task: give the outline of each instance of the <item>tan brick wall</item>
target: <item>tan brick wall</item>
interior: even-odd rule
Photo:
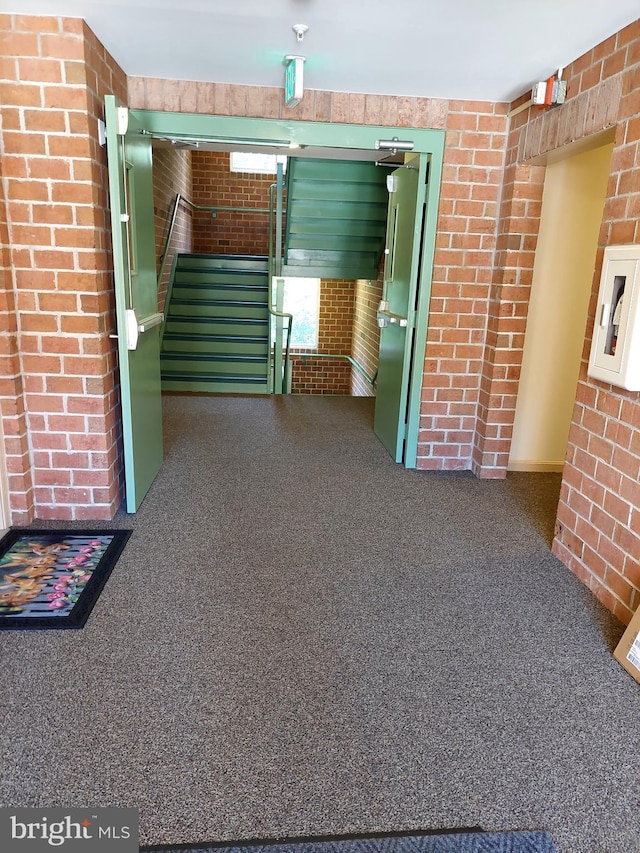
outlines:
[[[157,269],[159,275],[162,260],[161,256],[167,239],[177,194],[192,202],[192,185],[191,156],[189,151],[166,148],[153,148],[153,184]],[[158,301],[158,311],[164,311],[166,297],[173,261],[177,253],[190,253],[193,249],[193,209],[185,202],[181,202],[178,207],[170,244],[167,249],[167,253],[162,280],[159,284]]]
[[[121,499],[120,421],[114,344],[107,335],[114,329],[105,153],[97,141],[97,118],[102,115],[102,97],[110,91],[126,99],[125,76],[81,20],[0,15],[2,47],[2,146],[6,216],[12,274],[7,302],[7,325],[19,353],[19,376],[14,356],[6,365],[3,406],[5,432],[10,436],[8,449],[13,520],[111,518]]]
[[[193,201],[198,205],[248,208],[246,213],[219,211],[214,219],[210,212],[196,211],[194,218],[194,251],[208,253],[249,254],[266,256],[269,251],[269,218],[267,214],[250,212],[251,208],[269,208],[269,187],[275,180],[275,175],[230,172],[230,153],[219,152],[193,151],[192,155],[193,169]]]

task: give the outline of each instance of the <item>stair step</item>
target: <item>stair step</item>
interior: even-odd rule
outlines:
[[[298,158],[290,158],[289,168],[294,177],[309,180],[326,180],[328,176],[332,179],[348,183],[375,183],[385,185],[386,171],[381,169],[374,164],[360,161],[330,160],[316,158],[300,157]]]
[[[290,223],[290,234],[336,234],[349,235],[355,237],[371,237],[379,240],[386,235],[386,212],[385,217],[381,219],[352,220],[296,216]]]
[[[172,297],[169,309],[168,319],[182,320],[186,317],[192,318],[259,319],[268,320],[268,310],[266,304],[248,301],[200,299],[185,299]]]
[[[163,377],[177,372],[200,376],[204,375],[266,376],[268,371],[268,354],[258,356],[248,355],[237,355],[178,352],[162,352],[161,357],[161,373]]]
[[[264,394],[268,393],[268,384],[266,376],[248,376],[234,377],[227,375],[215,375],[194,377],[192,374],[177,372],[168,372],[162,379],[162,391],[183,391],[213,393],[227,393]]]
[[[227,269],[217,270],[187,267],[175,270],[174,287],[178,284],[192,284],[197,285],[245,287],[249,289],[268,290],[268,276],[266,272],[259,270],[237,270]]]
[[[328,250],[344,252],[362,252],[369,253],[373,256],[380,256],[380,241],[378,237],[361,237],[348,234],[328,234],[324,233],[318,234],[307,233],[303,234],[292,231],[289,240],[289,254],[293,248],[310,251],[317,250]]]
[[[343,180],[319,179],[314,180],[300,179],[296,176],[288,185],[289,196],[298,199],[312,199],[322,202],[357,202],[363,204],[376,204],[381,203],[387,206],[388,194],[384,184],[362,183],[354,184]]]
[[[309,258],[305,263],[299,262],[283,264],[282,276],[324,278],[352,280],[363,279],[376,280],[378,273],[377,264],[351,266],[346,263],[353,263],[353,259],[346,257],[342,263],[322,264]]]
[[[163,352],[171,353],[178,352],[225,353],[241,355],[259,355],[266,356],[269,351],[268,336],[257,336],[197,334],[187,334],[165,333],[163,341]]]
[[[381,226],[386,223],[387,213],[387,203],[365,204],[355,200],[345,201],[314,200],[305,198],[292,198],[288,203],[288,211],[290,227],[300,218],[320,219],[344,221],[377,221]]]
[[[195,283],[184,281],[175,281],[171,295],[177,299],[207,300],[233,302],[234,301],[249,302],[266,305],[268,298],[268,285],[261,286],[237,285],[226,283]]]
[[[236,269],[266,271],[268,268],[268,258],[264,256],[243,255],[209,254],[197,254],[183,253],[178,255],[177,265],[177,269],[181,269],[184,267],[194,268],[199,267],[223,269]]]
[[[265,337],[268,336],[269,320],[262,318],[209,318],[182,316],[173,317],[169,316],[166,323],[165,334],[178,335],[184,334],[191,335],[225,335],[225,334],[242,336],[247,335],[257,336],[263,333]]]

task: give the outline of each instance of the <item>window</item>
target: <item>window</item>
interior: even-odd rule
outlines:
[[[293,315],[291,348],[318,349],[319,314],[320,300],[320,278],[302,278],[284,277],[284,288],[283,311]]]
[[[253,173],[264,174],[276,174],[277,170],[276,164],[279,162],[283,164],[283,173],[286,173],[286,167],[287,159],[286,155],[264,154],[258,153],[236,152],[230,152],[230,168],[231,172]]]

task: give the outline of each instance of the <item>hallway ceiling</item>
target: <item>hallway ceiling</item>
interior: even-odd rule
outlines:
[[[434,2],[427,0],[369,0],[363,4],[354,0],[115,0],[0,0],[0,8],[4,13],[59,15],[83,18],[128,75],[279,87],[283,85],[283,57],[288,54],[306,55],[305,87],[309,89],[508,102],[637,18],[640,10],[637,0],[453,0]],[[300,22],[310,27],[302,43],[298,43],[291,27]]]

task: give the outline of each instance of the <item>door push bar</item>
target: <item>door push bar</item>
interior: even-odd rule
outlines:
[[[401,327],[405,327],[409,324],[407,318],[390,312],[389,310],[389,303],[385,300],[381,300],[377,310],[377,324],[379,328],[385,328],[391,325],[397,325]]]
[[[159,325],[163,322],[164,316],[162,313],[153,313],[140,320],[138,320],[134,309],[127,309],[126,314],[126,328],[127,350],[133,350],[137,349],[139,335]]]

